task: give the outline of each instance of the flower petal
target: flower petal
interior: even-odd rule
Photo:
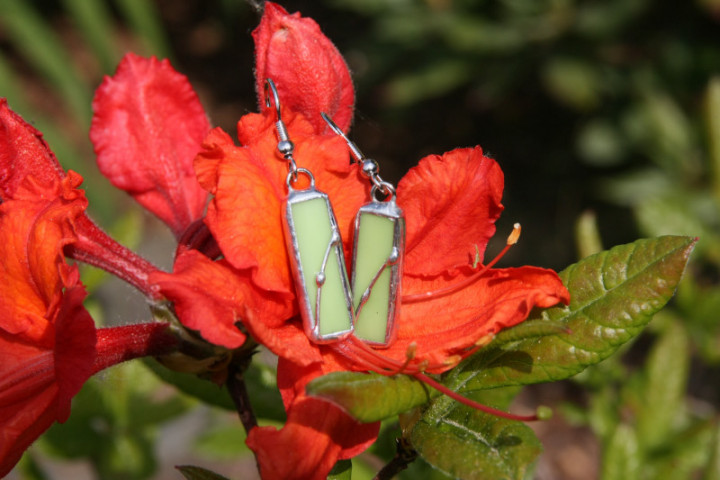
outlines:
[[[274,111],[265,114],[252,114],[244,116],[239,123],[239,135],[244,147],[236,147],[228,135],[217,129],[210,134],[204,144],[204,149],[195,160],[196,168],[203,186],[215,195],[208,209],[206,221],[228,262],[238,269],[252,269],[252,278],[257,287],[281,293],[294,292],[291,278],[282,223],[282,207],[287,197],[287,164],[277,150],[277,139],[274,129]],[[361,178],[357,165],[350,165],[347,149],[341,138],[316,136],[308,122],[302,117],[289,110],[284,116],[292,140],[295,144],[295,156],[298,166],[308,169],[314,174],[317,188],[327,193],[333,206],[342,236],[347,240],[351,239],[353,218],[358,209],[369,197],[368,183]],[[349,256],[349,242],[345,241],[346,253]]]
[[[320,116],[321,111],[327,113],[343,131],[347,132],[352,121],[354,100],[354,89],[347,65],[335,46],[322,32],[314,20],[300,17],[299,12],[291,15],[282,7],[272,2],[266,2],[262,20],[252,34],[255,42],[257,92],[261,109],[265,108],[265,96],[264,85],[267,78],[272,79],[276,84],[283,110],[290,109],[303,114],[312,124],[317,135],[331,131]]]
[[[382,353],[398,360],[404,359],[408,348],[413,341],[417,346],[417,358],[442,367],[429,369],[429,373],[438,373],[454,366],[446,360],[455,355],[464,356],[480,339],[522,322],[534,307],[545,308],[561,303],[569,303],[569,293],[555,272],[546,269],[525,266],[520,268],[491,269],[472,284],[456,292],[432,298],[428,300],[402,303],[397,341]],[[404,278],[404,291],[408,293],[431,291],[472,274],[466,271],[452,279],[445,278],[429,280],[409,277]]]
[[[83,212],[87,204],[83,192],[75,188],[81,180],[77,174],[72,173],[61,181],[52,178],[50,185],[40,184],[30,177],[14,192],[14,198],[0,204],[0,262],[0,315],[0,328],[12,334],[22,334],[25,339],[51,346],[54,333],[47,331],[47,315],[50,308],[56,308],[61,297],[63,288],[73,283],[71,279],[77,269],[64,264],[62,248],[75,240],[73,224]]]
[[[159,285],[161,292],[172,302],[180,320],[186,327],[198,331],[204,339],[211,343],[229,348],[237,348],[245,342],[246,336],[236,325],[240,317],[239,313],[248,298],[248,289],[231,269],[225,267],[222,262],[214,262],[194,250],[186,250],[176,259],[172,275],[159,271],[151,275],[150,281]]]
[[[70,401],[94,370],[96,333],[93,321],[82,305],[86,293],[79,283],[78,267],[65,265],[62,248],[74,239],[73,223],[83,211],[86,203],[81,191],[75,190],[80,178],[71,172],[63,181],[51,177],[49,185],[29,177],[20,184],[10,199],[0,204],[0,287],[0,350],[2,357],[0,364],[0,476],[7,474],[30,444],[54,422],[67,420],[70,409]]]
[[[210,128],[207,118],[197,96],[185,77],[174,70],[167,60],[159,61],[154,57],[147,59],[129,53],[122,61],[113,77],[106,77],[96,93],[93,103],[94,116],[90,133],[98,158],[98,165],[101,171],[115,186],[128,192],[142,205],[166,223],[178,237],[192,222],[202,216],[207,196],[197,182],[192,166],[193,160]]]
[[[55,180],[61,179],[65,174],[54,155],[42,138],[42,134],[9,108],[6,99],[0,97],[0,198],[5,199],[12,198],[16,190],[27,176],[32,175],[39,183],[48,184]]]
[[[281,357],[278,366],[278,382],[288,414],[288,419],[284,427],[278,430],[274,427],[256,427],[249,433],[246,443],[256,453],[262,477],[266,479],[324,479],[338,460],[352,457],[362,452],[376,440],[379,430],[380,422],[365,424],[356,421],[334,405],[321,399],[304,396],[305,385],[313,378],[326,372],[321,363],[310,366],[299,366]]]
[[[494,223],[503,209],[500,203],[503,187],[503,174],[495,161],[483,155],[480,147],[453,150],[441,156],[433,155],[425,158],[400,181],[398,187],[398,204],[405,212],[407,229],[404,271],[405,275],[437,275],[470,264],[477,248],[482,259],[488,241],[495,232]]]

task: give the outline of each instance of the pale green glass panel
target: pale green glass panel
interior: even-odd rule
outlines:
[[[291,208],[296,239],[303,272],[303,279],[307,290],[313,317],[317,319],[316,307],[318,290],[316,280],[316,276],[321,270],[324,257],[332,237],[332,229],[328,212],[327,202],[325,198],[316,198],[292,204]],[[326,279],[321,291],[320,335],[324,335],[347,330],[351,327],[352,321],[347,304],[347,298],[344,291],[342,275],[336,257],[335,251],[331,251],[325,270]]]
[[[380,270],[387,262],[393,248],[395,227],[395,220],[384,216],[361,212],[356,247],[353,277],[353,305],[357,312],[362,296]],[[389,309],[390,284],[392,273],[391,267],[387,267],[380,275],[373,286],[369,297],[357,316],[355,326],[355,336],[362,339],[378,343],[384,343],[386,339]]]
[[[341,271],[338,263],[337,250],[333,249],[327,262],[326,267],[326,281],[321,290],[320,307],[320,323],[319,334],[322,336],[330,335],[336,332],[341,332],[349,330],[352,325],[352,320],[346,294],[343,287],[343,281],[341,275]]]

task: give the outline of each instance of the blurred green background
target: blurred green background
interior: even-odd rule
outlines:
[[[537,468],[536,479],[658,478],[720,478],[717,417],[720,404],[720,294],[718,272],[720,260],[720,0],[319,0],[280,2],[286,8],[314,18],[347,59],[357,90],[356,118],[350,135],[367,155],[379,161],[383,178],[395,182],[423,156],[478,144],[501,164],[506,176],[505,211],[488,254],[500,250],[515,221],[524,225],[521,241],[501,262],[501,266],[529,264],[561,269],[588,253],[643,237],[674,233],[701,237],[676,301],[653,322],[650,332],[628,347],[624,358],[609,360],[571,382],[529,389],[524,396],[556,406],[562,414],[553,423],[537,426],[547,449]],[[152,256],[153,245],[171,238],[98,175],[88,138],[92,93],[105,74],[111,74],[125,51],[170,58],[175,68],[189,77],[215,125],[233,133],[239,117],[258,108],[254,90],[252,31],[259,19],[255,5],[241,0],[0,0],[0,96],[42,131],[63,165],[84,174],[93,217],[125,241]],[[392,454],[392,442],[380,443],[361,469],[372,471]],[[100,288],[95,307],[97,317],[121,318]],[[152,462],[116,478],[178,478],[157,473]],[[150,438],[145,432],[120,455],[129,455]],[[195,404],[187,398],[172,411],[182,415]],[[106,279],[89,271],[85,281],[97,287]],[[419,465],[407,478],[432,474]],[[156,262],[170,264],[167,247]]]

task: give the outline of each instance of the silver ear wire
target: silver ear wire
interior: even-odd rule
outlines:
[[[321,112],[321,116],[333,131],[335,133],[343,138],[346,142],[352,154],[358,162],[363,162],[366,158],[354,142],[351,141],[344,133],[329,117],[325,112]]]
[[[362,170],[365,176],[369,178],[373,186],[371,194],[374,199],[377,193],[381,193],[386,196],[393,198],[395,194],[395,190],[391,183],[383,181],[379,174],[379,165],[375,160],[365,157],[356,144],[349,139],[345,134],[329,117],[326,113],[321,112],[321,116],[333,131],[335,133],[343,138],[347,144],[353,156],[357,162],[362,164]]]
[[[276,86],[272,80],[267,78],[264,85],[265,99],[265,104],[267,108],[271,108],[271,101],[267,91],[270,90],[275,107],[277,119],[275,123],[278,139],[278,143],[277,147],[280,152],[287,161],[290,174],[296,179],[297,175],[297,166],[293,156],[294,144],[290,141],[288,132],[286,126],[282,120],[281,113],[281,107],[279,97]]]

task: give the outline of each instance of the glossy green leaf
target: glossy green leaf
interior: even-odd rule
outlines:
[[[186,465],[182,466],[176,466],[176,469],[180,471],[183,476],[188,480],[229,480],[223,476],[211,471],[201,467]]]
[[[406,428],[405,435],[419,454],[436,468],[454,477],[470,480],[503,479],[524,479],[528,468],[542,450],[541,444],[531,429],[523,423],[500,418],[465,406],[444,397],[435,400],[429,409],[418,419]]]
[[[545,310],[526,323],[542,320],[556,322],[565,326],[570,332],[523,340],[498,347],[490,345],[452,371],[449,376],[461,378],[464,391],[470,390],[546,382],[567,378],[606,358],[639,333],[657,311],[663,307],[672,296],[681,277],[695,242],[691,237],[668,237],[640,240],[589,257],[559,273],[571,293],[571,304],[567,307],[556,307]]]
[[[326,399],[342,407],[357,419],[366,422],[373,422],[388,418],[409,410],[413,407],[427,403],[431,398],[437,397],[439,393],[416,379],[403,375],[390,377],[372,373],[368,374],[352,372],[334,372],[315,379],[307,385],[306,390],[308,394]]]

